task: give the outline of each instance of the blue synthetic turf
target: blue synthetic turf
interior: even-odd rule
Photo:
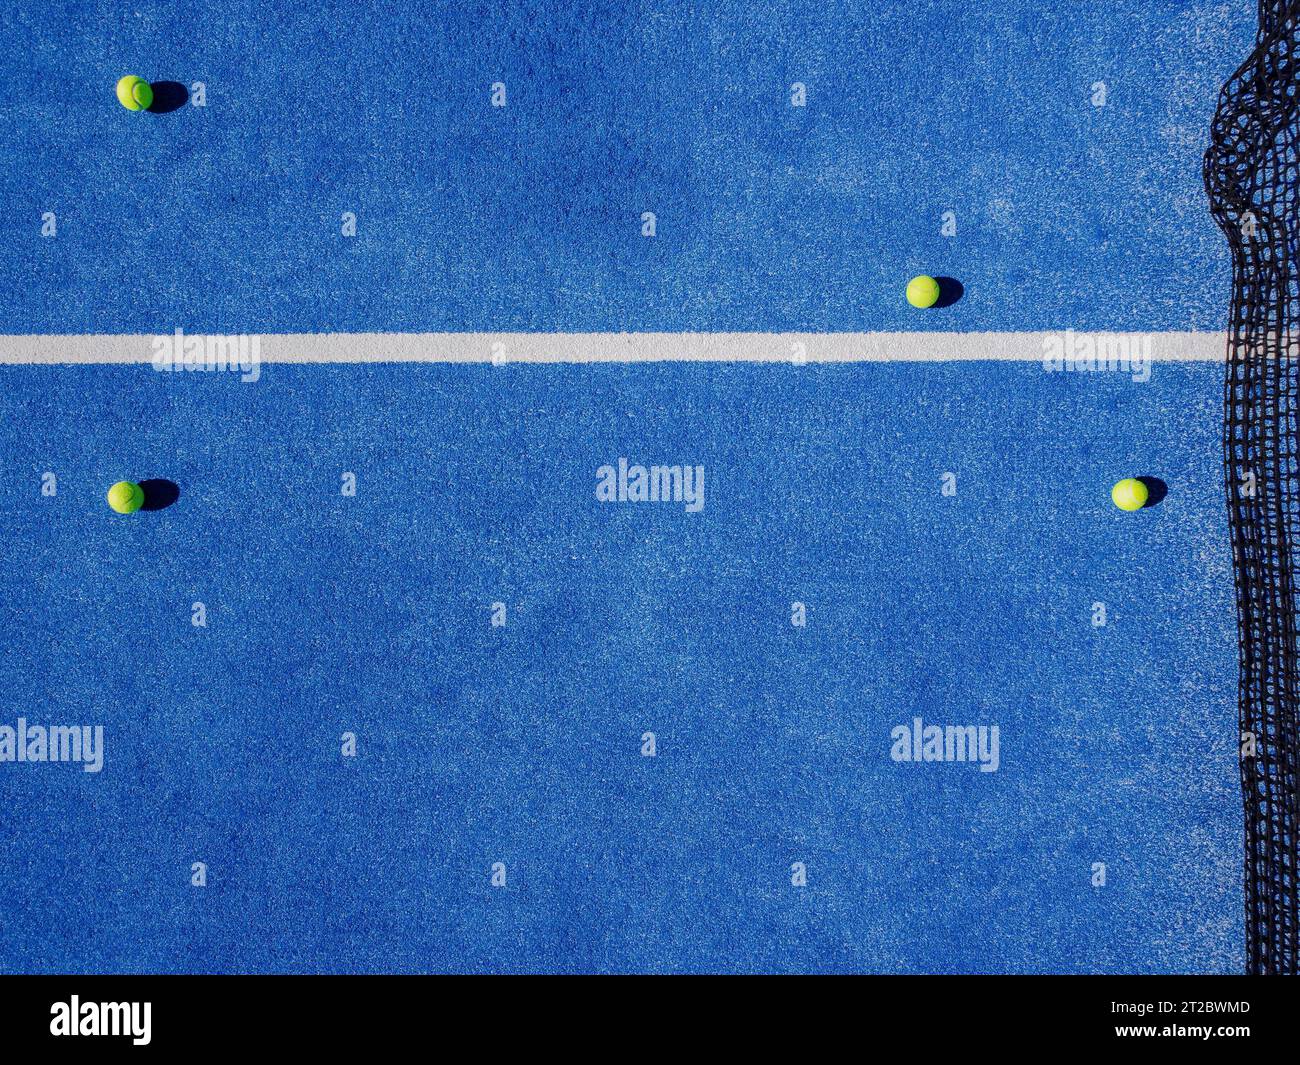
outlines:
[[[1217,447],[1218,366],[1157,366],[1151,381],[1045,374],[1033,364],[840,367],[270,367],[256,386],[211,374],[163,375],[137,369],[9,369],[0,440],[10,471],[0,491],[7,561],[0,589],[9,716],[107,725],[105,768],[0,765],[6,969],[219,970],[1236,970],[1242,962],[1233,694],[1235,646]],[[596,502],[596,468],[619,457],[706,465],[705,509]],[[1001,769],[891,762],[889,730],[918,714],[930,722],[1000,725]],[[125,520],[107,510],[101,489],[128,471],[170,476],[184,488],[175,507]],[[1110,506],[1108,484],[1131,471],[1159,471],[1172,488],[1160,506],[1128,516]],[[60,470],[59,495],[43,499],[35,488],[44,469]],[[209,887],[189,887],[191,861],[209,863]],[[338,756],[344,730],[359,734],[358,758]],[[807,629],[789,625],[792,600],[808,604]],[[489,626],[492,601],[509,605],[505,629]],[[808,863],[809,887],[790,886],[794,861]],[[494,861],[507,863],[507,887],[488,886]],[[192,602],[207,604],[209,627],[191,626]],[[656,758],[639,754],[644,730],[658,735]],[[942,473],[957,472],[957,496],[940,496]],[[357,496],[340,495],[341,472],[357,474]],[[1106,888],[1089,884],[1096,861],[1108,864]],[[1107,603],[1109,625],[1091,626],[1096,601]]]
[[[20,6],[0,70],[12,90],[0,106],[0,203],[0,332],[479,330],[1183,329],[1221,328],[1228,258],[1200,191],[1200,159],[1219,84],[1248,51],[1254,6],[1115,0],[1104,3],[741,1],[642,9],[615,2],[589,5],[407,4],[234,0],[221,4],[45,4]],[[206,85],[207,107],[133,115],[115,103],[115,79],[124,73]],[[967,284],[967,298],[944,314],[919,317],[899,298],[906,279],[917,272],[952,275]],[[641,212],[657,213],[658,236],[641,237]],[[792,83],[807,84],[808,107],[790,107]],[[39,235],[45,211],[59,218],[58,238]],[[340,236],[342,212],[357,214],[357,237]],[[490,107],[490,87],[505,82],[507,108]],[[940,236],[941,215],[956,212],[957,237]],[[1106,84],[1106,106],[1092,105],[1095,83]]]
[[[1035,363],[841,366],[266,366],[260,383],[134,367],[0,368],[0,723],[104,724],[105,770],[0,763],[0,971],[1239,971],[1243,965],[1231,579],[1219,460],[1220,367],[1158,365],[1145,385],[1116,374],[1046,374]],[[1218,85],[1248,49],[1251,4],[729,3],[650,10],[381,5],[262,3],[41,5],[14,11],[0,107],[0,333],[393,330],[1222,329],[1229,263],[1199,190],[1199,158]],[[706,466],[705,510],[598,504],[595,470],[619,458]],[[893,763],[889,730],[919,714],[929,723],[1000,724],[1002,768]],[[208,107],[133,116],[115,104],[113,84],[125,72],[207,84]],[[120,477],[174,479],[182,498],[165,511],[119,519],[102,496]],[[923,269],[962,280],[964,300],[921,316],[900,300],[905,278]],[[1170,494],[1157,508],[1123,516],[1108,503],[1109,484],[1137,472],[1165,478]],[[787,106],[792,81],[808,84],[808,108]],[[344,730],[359,734],[358,758],[338,756]],[[808,604],[807,629],[789,625],[791,600]],[[189,886],[193,861],[209,864],[209,886]],[[358,237],[339,235],[341,212],[357,212]],[[510,609],[504,631],[487,623],[495,600]],[[640,237],[643,210],[658,213],[658,236]],[[509,88],[504,112],[487,102],[496,80]],[[356,498],[339,495],[341,472],[358,474]],[[507,863],[507,887],[489,886],[491,863]],[[808,887],[791,886],[791,863],[807,862]],[[39,235],[44,211],[57,213],[58,237]]]

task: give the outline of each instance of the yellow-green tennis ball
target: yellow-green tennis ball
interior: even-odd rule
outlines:
[[[927,275],[922,275],[914,278],[908,283],[906,291],[906,298],[913,307],[924,309],[934,306],[940,295],[940,287],[936,279]]]
[[[116,91],[117,98],[124,107],[132,111],[139,111],[147,109],[153,103],[153,91],[149,83],[135,75],[126,75],[117,82]]]
[[[122,481],[114,484],[107,493],[107,500],[111,509],[120,514],[130,514],[140,509],[144,502],[144,491],[136,482]]]
[[[1116,483],[1112,489],[1111,498],[1116,507],[1125,511],[1136,511],[1145,506],[1149,498],[1149,491],[1147,486],[1140,480],[1133,478],[1126,478]]]

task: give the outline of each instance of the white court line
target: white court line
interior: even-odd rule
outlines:
[[[1155,361],[1224,361],[1228,336],[1220,332],[1091,333],[1062,330],[1033,332],[701,333],[372,333],[258,334],[261,363],[493,362],[564,363],[694,361],[709,362],[789,362],[801,356],[809,362],[1041,361],[1051,345],[1073,341],[1119,341],[1118,351],[1140,353]],[[74,365],[151,362],[155,351],[153,334],[0,335],[0,364]],[[1098,342],[1097,355],[1104,358],[1104,350]]]

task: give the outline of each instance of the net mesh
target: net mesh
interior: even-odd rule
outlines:
[[[1262,974],[1297,973],[1297,827],[1300,822],[1298,781],[1300,693],[1296,545],[1300,532],[1300,280],[1300,131],[1299,126],[1300,0],[1260,0],[1257,46],[1222,88],[1205,159],[1205,180],[1212,210],[1231,247],[1233,278],[1225,384],[1224,458],[1239,625],[1239,713],[1242,741],[1240,762],[1245,821],[1245,893],[1248,972]]]

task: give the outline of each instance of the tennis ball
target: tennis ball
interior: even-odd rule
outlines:
[[[120,103],[130,111],[143,111],[152,105],[154,97],[151,85],[136,75],[126,75],[119,80],[116,87],[116,94]]]
[[[940,287],[936,279],[927,275],[922,275],[914,278],[908,283],[906,291],[906,298],[913,307],[924,309],[934,306],[940,295]]]
[[[144,502],[144,491],[136,482],[122,481],[114,484],[107,493],[107,500],[111,509],[120,514],[130,514],[140,509]]]
[[[1111,497],[1115,506],[1124,511],[1135,511],[1144,507],[1149,498],[1149,491],[1146,485],[1140,480],[1133,478],[1126,478],[1116,483],[1112,488]]]

